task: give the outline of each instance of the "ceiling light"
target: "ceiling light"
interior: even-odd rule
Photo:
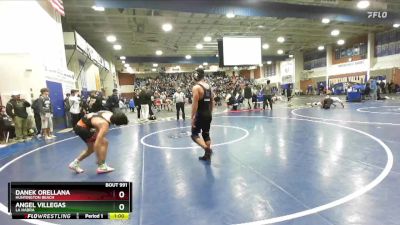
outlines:
[[[338,36],[340,33],[340,31],[336,29],[334,30],[332,30],[331,33],[332,36]]]
[[[278,37],[277,40],[279,43],[283,43],[285,40],[285,38],[283,37]]]
[[[204,65],[199,65],[198,69],[199,68],[201,68],[202,70],[203,66]]]
[[[264,26],[262,25],[258,25],[258,28],[264,28]]]
[[[158,64],[154,63],[156,64],[153,64],[153,67],[158,67]]]
[[[290,53],[289,58],[293,58],[293,55],[291,54]]]
[[[325,49],[324,46],[320,45],[322,46],[318,46],[318,50],[321,51]]]
[[[122,60],[122,64],[125,64],[125,60]]]
[[[158,50],[154,53],[159,56],[163,54],[164,53],[160,50]]]
[[[393,25],[394,28],[399,28],[400,26],[400,24],[396,24],[398,23],[394,24]]]
[[[113,45],[114,50],[121,50],[122,48],[122,46],[117,44],[115,45]]]
[[[203,66],[207,66],[209,64],[207,62],[203,62]]]
[[[127,58],[124,56],[120,56],[120,58],[121,60],[125,60]]]
[[[198,49],[203,49],[203,45],[201,44],[197,44],[196,47]]]
[[[188,60],[192,58],[191,55],[187,55],[184,57]]]
[[[267,61],[267,64],[270,65],[272,64],[272,61]]]
[[[369,1],[363,0],[361,2],[360,0],[357,4],[357,7],[360,9],[365,9],[369,7],[370,3]]]
[[[115,36],[114,35],[110,35],[106,37],[106,40],[109,42],[115,42],[117,40]]]
[[[219,55],[217,54],[214,56],[219,57]]]
[[[130,65],[128,64],[124,64],[124,67],[130,67]]]
[[[158,71],[154,68],[151,70],[154,72]]]
[[[92,6],[92,9],[96,11],[104,11],[105,9],[106,8],[99,6],[94,6],[96,5]]]
[[[325,24],[326,24],[330,23],[330,19],[328,18],[324,18],[320,21]]]
[[[238,70],[238,67],[236,66],[234,66],[234,70]]]
[[[281,55],[285,52],[281,49],[279,49],[278,51],[277,49],[277,54]]]
[[[342,39],[341,39],[337,41],[338,46],[339,45],[342,45],[346,42]]]
[[[206,36],[206,38],[205,36],[203,40],[206,42],[209,42],[213,39],[209,36]]]
[[[226,16],[228,18],[234,18],[235,16],[235,14],[231,13],[227,13]]]
[[[262,45],[263,50],[264,49],[268,49],[270,47],[269,44],[266,43]]]
[[[171,31],[173,27],[172,26],[170,23],[167,23],[162,25],[162,29],[166,32],[167,32]]]

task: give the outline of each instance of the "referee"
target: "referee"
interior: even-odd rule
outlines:
[[[182,91],[181,93],[181,88],[178,88],[176,93],[173,96],[173,101],[175,102],[176,106],[177,116],[177,120],[179,120],[180,109],[182,112],[182,117],[184,121],[185,119],[185,113],[184,109],[185,99],[185,95]]]

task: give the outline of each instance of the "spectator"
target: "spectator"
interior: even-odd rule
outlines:
[[[96,90],[90,92],[90,95],[87,100],[89,113],[93,112],[97,112],[102,110],[102,98]]]
[[[137,93],[134,94],[134,99],[135,105],[137,109],[137,118],[140,119],[141,109],[141,100],[139,96],[140,92],[140,90],[138,90]]]
[[[53,114],[53,110],[51,102],[49,95],[49,91],[47,88],[43,88],[40,90],[41,94],[39,98],[38,105],[40,113],[42,126],[42,134],[44,135],[45,139],[51,139],[55,138],[55,137],[52,132],[53,132],[53,120],[52,122]]]
[[[292,94],[292,86],[293,85],[289,84],[286,90],[287,101],[290,102],[291,98],[293,97]],[[322,93],[324,92],[319,92]]]
[[[377,100],[377,87],[378,89],[377,83],[375,79],[371,78],[370,81],[370,91],[372,100]]]
[[[164,111],[167,107],[167,100],[166,102],[167,97],[165,93],[166,92],[161,92],[160,98],[161,102],[161,109],[164,109]]]
[[[381,81],[380,81],[379,85],[380,89],[380,94],[386,94],[386,89],[385,86],[386,88],[385,82]]]
[[[246,84],[245,88],[244,89],[244,107],[248,107],[246,108],[251,109],[253,108],[252,101],[252,95],[253,97],[251,86],[250,88],[249,84]]]
[[[78,95],[79,91],[77,90],[71,90],[71,95],[69,99],[70,101],[70,107],[71,119],[72,127],[74,128],[79,120],[80,120],[82,116],[81,111],[81,99]]]
[[[113,94],[110,96],[109,97],[107,101],[107,105],[109,110],[113,112],[115,110],[113,109],[119,108],[119,104],[118,91],[117,89],[113,89]]]
[[[271,111],[272,109],[272,87],[270,85],[270,80],[267,80],[267,84],[264,86],[263,91],[263,107],[264,111],[267,105],[268,108],[268,104],[269,104]]]
[[[141,107],[141,119],[143,120],[147,120],[149,117],[149,112],[151,104],[152,104],[151,99],[152,94],[149,94],[150,90],[149,91],[147,87],[143,87],[142,90],[139,95]],[[147,84],[146,86],[148,86]]]
[[[68,93],[67,92],[66,97],[64,100],[64,107],[67,124],[67,127],[72,127],[72,125],[70,123],[71,119],[70,108],[70,102],[69,97],[70,99],[70,93]]]
[[[6,111],[6,107],[2,106],[0,106],[0,140],[8,141],[7,138],[10,140],[11,139],[15,138],[15,126],[12,120],[12,118],[7,115]]]
[[[173,96],[173,100],[176,105],[177,115],[177,120],[179,120],[180,109],[182,112],[182,117],[184,121],[185,119],[185,113],[184,109],[185,99],[185,95],[181,90],[181,88],[178,88],[176,93]]]
[[[18,141],[25,140],[27,139],[28,131],[27,122],[28,114],[26,108],[31,106],[31,104],[21,97],[20,94],[16,94],[11,96],[12,99],[7,103],[6,110],[7,115],[11,117],[12,118],[15,125],[16,140]]]
[[[34,113],[34,117],[36,128],[36,134],[39,139],[42,136],[41,131],[42,133],[41,119],[40,115],[39,102],[39,97],[32,102],[31,108],[32,108]]]
[[[129,106],[130,112],[134,112],[135,104],[134,97],[130,98],[129,102]]]

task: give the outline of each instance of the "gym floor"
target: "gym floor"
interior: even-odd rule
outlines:
[[[67,168],[68,163],[75,158],[85,146],[81,140],[70,133],[62,134],[53,142],[38,141],[16,144],[0,150],[0,224],[29,224],[24,221],[12,220],[7,214],[7,182],[15,181],[133,181],[133,212],[129,221],[78,220],[29,221],[38,224],[130,224],[148,225],[152,224],[201,225],[237,224],[322,225],[394,225],[400,222],[400,168],[399,164],[400,100],[389,100],[360,103],[346,103],[344,109],[340,106],[327,110],[303,107],[287,107],[286,103],[277,104],[274,110],[247,112],[221,113],[214,116],[211,131],[214,154],[211,163],[201,162],[196,158],[204,153],[190,139],[190,120],[182,121],[167,120],[155,123],[135,124],[111,130],[108,135],[110,145],[107,163],[117,170],[109,174],[97,175],[94,155],[81,164],[86,171],[82,174],[75,174]]]

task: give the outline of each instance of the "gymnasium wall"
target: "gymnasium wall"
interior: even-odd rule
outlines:
[[[304,94],[306,94],[308,85],[312,85],[314,88],[316,84],[316,81],[312,79],[307,79],[309,80],[301,80],[300,83],[300,88]]]
[[[40,88],[46,87],[46,80],[62,83],[64,94],[69,91],[73,84],[73,80],[71,72],[67,70],[61,20],[60,15],[53,9],[48,1],[32,1],[0,1],[0,26],[4,32],[0,36],[0,54],[0,72],[2,79],[0,83],[0,92],[3,104],[10,94],[15,91],[26,95],[27,100],[38,97]]]

